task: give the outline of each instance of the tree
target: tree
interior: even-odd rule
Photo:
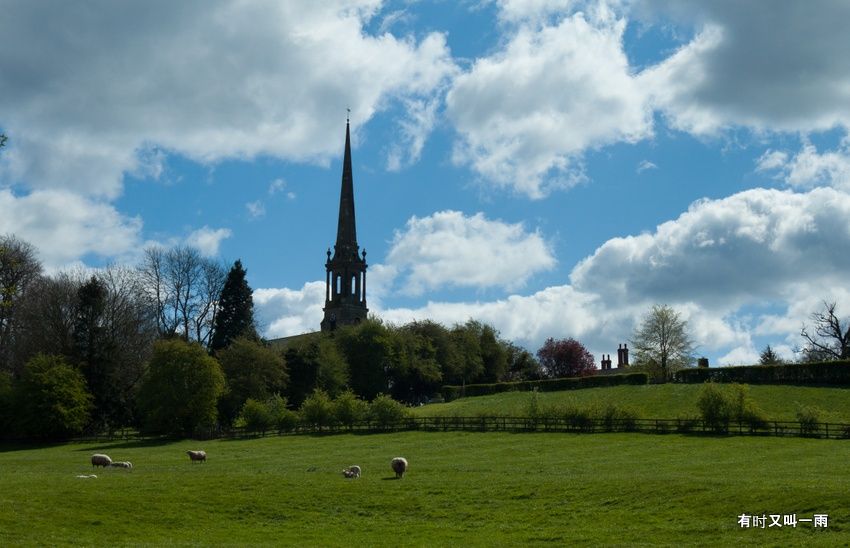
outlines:
[[[694,344],[689,335],[687,321],[680,318],[679,314],[667,305],[654,305],[644,318],[633,334],[631,342],[635,351],[635,361],[637,365],[657,364],[664,379],[669,378],[674,371],[692,365],[693,359]]]
[[[322,389],[332,395],[338,394],[348,383],[348,364],[332,338],[322,334],[312,334],[293,342],[287,347],[284,355],[289,378],[287,393],[289,401],[295,406],[299,406],[311,392],[318,388]]]
[[[411,322],[402,328],[408,331],[417,334],[426,339],[434,347],[436,363],[439,367],[443,381],[451,379],[460,379],[461,363],[462,358],[449,329],[431,320]]]
[[[139,271],[143,286],[155,310],[160,336],[164,338],[179,336],[185,341],[194,340],[209,348],[221,293],[225,280],[226,274],[222,266],[214,261],[202,257],[196,249],[186,246],[179,246],[167,250],[157,247],[147,248]]]
[[[308,396],[303,403],[300,410],[303,420],[308,424],[315,426],[320,430],[326,426],[330,426],[335,421],[333,404],[327,393],[320,389],[316,389],[313,393]]]
[[[216,314],[214,328],[210,346],[211,351],[216,352],[229,346],[237,337],[258,338],[254,322],[252,292],[246,280],[246,272],[243,268],[240,260],[236,260],[228,274],[218,300],[218,310]]]
[[[811,313],[811,318],[814,323],[814,331],[804,324],[801,330],[801,335],[806,341],[803,351],[809,362],[813,357],[816,361],[827,360],[850,360],[850,318],[840,319],[836,311],[837,306],[836,302],[829,302],[823,301],[824,311]]]
[[[18,375],[26,363],[33,357],[40,353],[54,355],[60,355],[73,360],[74,348],[74,328],[78,297],[81,282],[78,278],[68,272],[61,272],[51,277],[40,276],[28,285],[16,304],[14,337],[10,352],[10,367]]]
[[[778,365],[783,363],[782,359],[774,352],[770,345],[767,345],[760,355],[760,365]]]
[[[412,403],[419,403],[424,401],[430,396],[438,392],[442,378],[442,373],[436,358],[436,349],[430,340],[415,331],[403,327],[394,331],[395,358],[388,372],[391,394],[395,399]]]
[[[395,333],[379,320],[374,318],[369,318],[358,324],[337,329],[334,336],[337,347],[344,355],[349,367],[350,375],[350,386],[355,393],[366,400],[371,400],[379,393],[389,391],[388,382],[389,372],[397,360],[396,353],[397,349]]]
[[[595,367],[592,354],[579,342],[573,338],[556,340],[549,337],[538,351],[537,355],[542,369],[547,377],[554,378],[584,376],[590,374]]]
[[[510,342],[504,343],[507,365],[507,381],[537,380],[543,378],[543,373],[540,364],[533,354],[526,350]]]
[[[279,353],[256,341],[245,338],[237,338],[225,349],[218,353],[218,359],[226,378],[226,391],[219,403],[220,416],[223,421],[228,423],[232,422],[248,399],[253,399],[259,402],[265,401],[275,393],[283,391],[287,384],[288,376],[283,358]]]
[[[335,398],[333,402],[333,414],[336,421],[351,430],[355,424],[367,419],[369,411],[369,405],[350,390],[347,390]]]
[[[60,356],[38,354],[26,363],[16,388],[17,412],[19,416],[20,429],[25,435],[51,438],[62,438],[81,433],[89,421],[92,399],[87,389],[84,377]]]
[[[459,381],[462,386],[476,381],[484,371],[484,365],[481,350],[481,342],[477,332],[469,328],[468,322],[466,325],[455,325],[451,332],[452,340],[458,353],[459,361],[459,368],[451,382],[456,383]]]
[[[189,343],[176,339],[158,341],[154,347],[147,374],[144,379],[139,394],[139,406],[143,415],[145,427],[148,431],[189,436],[199,428],[213,426],[217,418],[217,401],[224,389],[225,381],[220,365],[198,343]]]
[[[0,239],[0,369],[12,370],[11,357],[14,340],[17,331],[16,316],[20,300],[30,285],[39,278],[42,268],[36,257],[36,250],[32,245],[11,235],[2,235]]]

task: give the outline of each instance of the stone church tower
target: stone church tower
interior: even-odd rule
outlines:
[[[326,299],[324,309],[324,318],[321,323],[321,331],[331,331],[340,326],[355,324],[367,318],[368,310],[366,302],[366,253],[365,248],[360,255],[356,237],[355,209],[350,144],[349,121],[347,119],[337,235],[333,253],[328,248],[326,267]]]

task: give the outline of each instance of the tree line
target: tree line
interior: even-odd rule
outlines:
[[[7,435],[59,437],[131,427],[153,432],[191,433],[193,429],[217,424],[231,426],[241,417],[246,401],[265,402],[279,396],[292,408],[300,407],[318,389],[334,398],[348,391],[368,402],[382,394],[412,405],[437,394],[442,384],[531,379],[564,373],[503,338],[492,326],[473,320],[449,328],[428,320],[394,327],[372,317],[357,325],[298,337],[282,345],[262,340],[254,323],[252,293],[240,260],[229,269],[188,247],[148,248],[136,267],[110,266],[94,271],[44,272],[33,246],[13,235],[0,236],[0,433]]]
[[[395,326],[374,318],[327,333],[312,333],[281,341],[263,341],[254,322],[252,292],[240,260],[228,268],[185,246],[145,249],[141,263],[133,267],[112,265],[95,271],[44,272],[33,246],[12,235],[0,236],[0,435],[58,437],[130,427],[150,432],[189,434],[196,429],[218,425],[229,427],[244,419],[246,405],[299,408],[318,391],[333,399],[348,393],[369,403],[380,396],[413,405],[430,400],[444,386],[582,376],[595,372],[594,356],[575,338],[548,339],[535,354],[502,338],[493,326],[472,319],[449,327],[427,320]],[[694,366],[694,344],[687,325],[671,307],[653,306],[633,332],[634,369],[646,371],[663,381],[678,368]],[[812,314],[813,327],[803,327],[804,359],[847,358],[850,339],[846,320],[840,320],[834,303],[824,303],[825,311]],[[761,361],[779,360],[769,346]]]

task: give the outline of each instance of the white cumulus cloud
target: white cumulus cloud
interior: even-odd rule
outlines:
[[[402,293],[418,295],[427,290],[445,286],[482,288],[497,287],[512,289],[521,288],[534,273],[554,268],[556,261],[548,245],[540,233],[527,231],[522,223],[512,224],[486,218],[482,212],[468,217],[459,211],[446,210],[423,218],[411,217],[403,231],[396,232],[386,261],[399,270],[400,278],[397,283]]]
[[[136,217],[128,217],[120,213],[110,204],[84,198],[68,191],[56,190],[42,190],[19,196],[3,188],[0,192],[0,234],[12,233],[36,247],[40,259],[48,269],[55,270],[77,261],[82,257],[91,254],[104,258],[129,257],[139,249],[142,221]]]
[[[601,8],[593,11],[576,13],[549,24],[519,24],[502,49],[487,57],[477,59],[469,71],[455,78],[447,97],[447,114],[460,135],[453,158],[460,164],[469,165],[489,183],[509,188],[533,198],[544,197],[551,189],[569,187],[584,179],[580,156],[587,149],[617,142],[634,142],[652,135],[652,118],[645,94],[629,66],[622,42],[626,21]]]
[[[338,142],[327,137],[338,133],[346,104],[351,107],[355,128],[396,101],[428,101],[455,71],[443,34],[431,33],[419,38],[369,34],[364,28],[381,6],[374,0],[295,1],[281,2],[221,0],[213,2],[194,0],[129,4],[100,0],[81,6],[68,3],[15,3],[4,7],[0,30],[5,45],[0,51],[0,119],[10,139],[8,151],[0,159],[7,178],[31,188],[63,188],[108,197],[120,195],[124,173],[139,173],[155,176],[160,173],[163,159],[151,150],[176,153],[204,163],[268,155],[299,161],[324,161],[338,153]],[[415,158],[419,141],[406,145]]]
[[[205,226],[190,233],[186,240],[187,244],[197,249],[203,256],[212,257],[218,255],[220,246],[222,241],[232,236],[232,231],[227,228],[215,229]]]

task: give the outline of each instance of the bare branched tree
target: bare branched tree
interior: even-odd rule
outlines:
[[[218,299],[226,277],[226,271],[223,265],[210,259],[202,257],[196,249],[186,246],[179,246],[171,249],[153,248],[146,249],[144,258],[139,270],[144,289],[156,312],[157,324],[161,337],[179,336],[185,340],[196,340],[205,346],[209,345],[218,305]]]
[[[806,341],[803,351],[807,357],[816,359],[837,360],[850,360],[850,318],[840,319],[836,311],[837,306],[836,302],[823,301],[824,310],[812,313],[811,318],[814,325],[813,330],[804,324],[801,329],[801,335]]]
[[[635,330],[631,341],[635,351],[636,365],[643,365],[649,367],[658,367],[664,378],[669,378],[674,371],[692,365],[695,346],[688,332],[687,321],[681,319],[678,313],[667,305],[654,305],[650,311],[644,317],[639,327]]]
[[[11,367],[11,355],[16,326],[16,315],[22,296],[29,286],[39,279],[42,270],[40,262],[36,259],[36,250],[32,245],[12,235],[2,235],[0,239],[0,370]]]

